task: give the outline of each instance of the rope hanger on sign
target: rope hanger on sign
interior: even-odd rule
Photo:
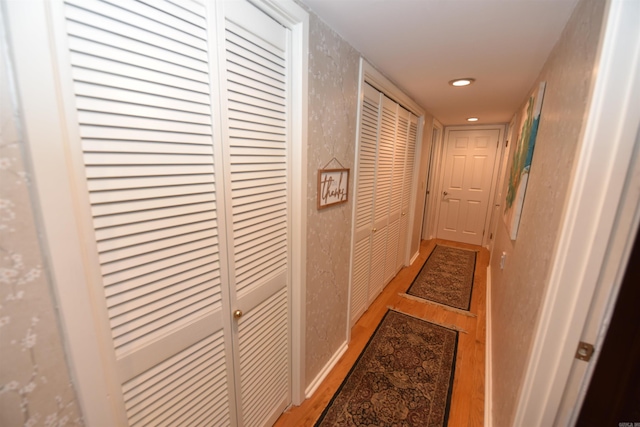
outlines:
[[[332,159],[321,169],[326,169],[328,165],[332,163],[334,161],[339,164],[341,168],[346,169],[336,157],[332,157]]]

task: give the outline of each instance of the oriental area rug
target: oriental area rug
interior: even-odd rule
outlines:
[[[448,417],[455,366],[458,332],[390,309],[386,314],[356,362],[316,424],[315,427],[352,426],[384,426],[423,427],[446,426]]]
[[[430,255],[407,292],[407,294],[465,311],[470,309],[472,291],[476,258],[476,252],[467,250],[437,245]]]

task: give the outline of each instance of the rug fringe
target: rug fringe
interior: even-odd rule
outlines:
[[[470,317],[477,317],[477,315],[469,311],[458,309],[457,308],[442,304],[433,301],[418,297],[408,294],[400,292],[398,295],[405,298],[418,302],[430,304],[456,313]]]
[[[413,314],[407,313],[402,310],[392,306],[387,306],[388,310],[392,310],[411,317],[437,325],[442,327],[460,332],[468,335],[467,331],[453,324],[445,324],[435,321],[431,319],[427,319]]]

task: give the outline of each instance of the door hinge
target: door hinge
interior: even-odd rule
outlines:
[[[505,148],[508,147],[509,143],[509,140],[506,140],[506,143]]]
[[[485,229],[483,229],[482,235],[484,238],[485,233]]]
[[[500,147],[499,146],[499,139],[496,143],[496,148]]]
[[[588,362],[591,358],[594,352],[594,346],[591,344],[580,341],[578,345],[577,352],[576,350],[575,358],[581,360],[586,361]]]
[[[490,233],[490,240],[494,239],[493,238],[493,233]]]

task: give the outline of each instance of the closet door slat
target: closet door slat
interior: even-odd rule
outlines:
[[[389,233],[387,243],[385,261],[385,283],[391,280],[397,272],[397,265],[398,251],[400,239],[400,223],[402,216],[402,200],[404,180],[405,164],[405,160],[407,148],[408,129],[410,114],[407,110],[400,106],[397,106],[397,123],[394,150],[392,176],[392,185],[391,194],[389,200]]]
[[[71,52],[71,61],[74,66],[78,67],[78,71],[85,70],[99,71],[116,76],[128,76],[137,80],[145,82],[150,82],[163,85],[172,85],[181,89],[201,93],[207,93],[208,89],[206,84],[201,82],[186,78],[179,77],[155,70],[146,69],[125,63],[120,60],[116,60],[98,57],[94,55],[78,52]]]
[[[100,64],[106,65],[106,71],[110,71],[114,74],[130,75],[135,77],[168,82],[167,75],[176,78],[169,83],[179,86],[189,86],[190,82],[194,82],[193,87],[202,90],[201,84],[206,84],[206,70],[200,60],[188,57],[181,56],[173,52],[144,45],[137,46],[126,39],[122,40],[116,38],[113,34],[95,31],[93,27],[78,26],[78,36],[70,39],[71,57],[75,66],[94,70]],[[105,35],[116,40],[112,40],[111,44],[99,43],[86,39],[88,35],[83,33],[86,27],[96,33],[97,39]]]
[[[186,425],[196,419],[215,418],[228,425],[231,419],[230,382],[227,354],[232,348],[222,328],[222,269],[218,231],[218,175],[214,169],[213,138],[206,11],[189,0],[146,0],[140,3],[122,0],[65,0],[71,69],[88,195],[96,239],[106,312],[129,425]]]
[[[244,312],[238,323],[238,358],[239,376],[236,380],[243,425],[270,425],[290,402],[290,361],[289,294],[288,287],[290,248],[290,179],[289,168],[290,111],[288,69],[290,32],[255,6],[244,0],[225,2],[224,78],[228,96],[226,128],[227,134],[228,187],[227,212],[232,220],[233,285],[237,296],[236,306]]]
[[[95,70],[77,67],[79,68],[74,68],[73,75],[74,80],[92,84],[96,84],[154,95],[190,102],[202,104],[207,104],[209,101],[208,93],[175,87],[183,82],[171,82],[172,78],[158,78],[140,73],[136,74],[130,73],[131,77],[110,73],[105,70]],[[119,70],[126,74],[126,70]],[[203,90],[199,86],[198,90]]]
[[[90,12],[95,20],[104,17],[108,17],[111,25],[101,26],[107,30],[117,23],[121,23],[133,29],[143,30],[145,35],[150,38],[157,36],[161,37],[164,43],[169,43],[186,47],[192,47],[200,51],[202,60],[206,61],[206,55],[207,49],[206,36],[200,37],[184,31],[185,26],[183,21],[174,17],[166,17],[166,22],[160,22],[144,15],[150,14],[154,14],[154,9],[147,6],[143,6],[143,10],[132,11],[122,7],[123,4],[127,7],[126,3],[121,3],[120,7],[110,4],[116,0],[110,0],[110,2],[97,0],[66,0],[66,3]],[[198,32],[198,27],[192,26],[190,28],[193,32]]]
[[[182,20],[188,22],[201,28],[206,29],[207,25],[204,15],[205,12],[201,4],[194,2],[183,2],[179,5],[165,0],[139,0],[140,2],[150,6]]]
[[[74,90],[76,96],[91,99],[98,99],[118,102],[128,104],[139,105],[163,109],[167,110],[167,113],[176,111],[206,115],[210,115],[210,108],[208,105],[175,99],[158,95],[147,94],[139,92],[135,93],[135,97],[131,96],[131,92],[123,89],[101,85],[95,85],[78,81],[74,81]]]
[[[393,169],[397,127],[398,104],[383,95],[380,110],[380,135],[379,139],[376,166],[376,181],[374,197],[374,231],[372,242],[372,250],[371,273],[369,285],[369,301],[373,300],[382,290],[386,282],[387,277],[385,271],[387,252],[387,240],[390,234],[389,227],[390,205],[393,181]]]
[[[92,98],[80,98],[76,100],[76,104],[79,111],[87,111],[92,112],[99,111],[110,114],[119,114],[123,117],[129,117],[144,118],[162,120],[167,120],[171,122],[211,125],[211,119],[209,115],[188,112],[143,105],[136,105],[123,102]]]
[[[369,302],[369,282],[371,278],[371,238],[374,226],[374,194],[376,190],[376,171],[377,151],[380,128],[379,126],[381,93],[365,82],[361,109],[357,177],[357,184],[355,198],[355,231],[354,235],[351,284],[351,325],[353,325],[366,309]]]
[[[407,147],[405,161],[404,176],[402,194],[402,215],[400,221],[400,235],[398,253],[397,268],[401,268],[406,257],[406,251],[407,241],[411,238],[408,236],[409,226],[409,211],[412,191],[414,191],[412,186],[415,158],[415,154],[417,142],[418,119],[415,115],[411,114],[409,123],[407,139]]]

